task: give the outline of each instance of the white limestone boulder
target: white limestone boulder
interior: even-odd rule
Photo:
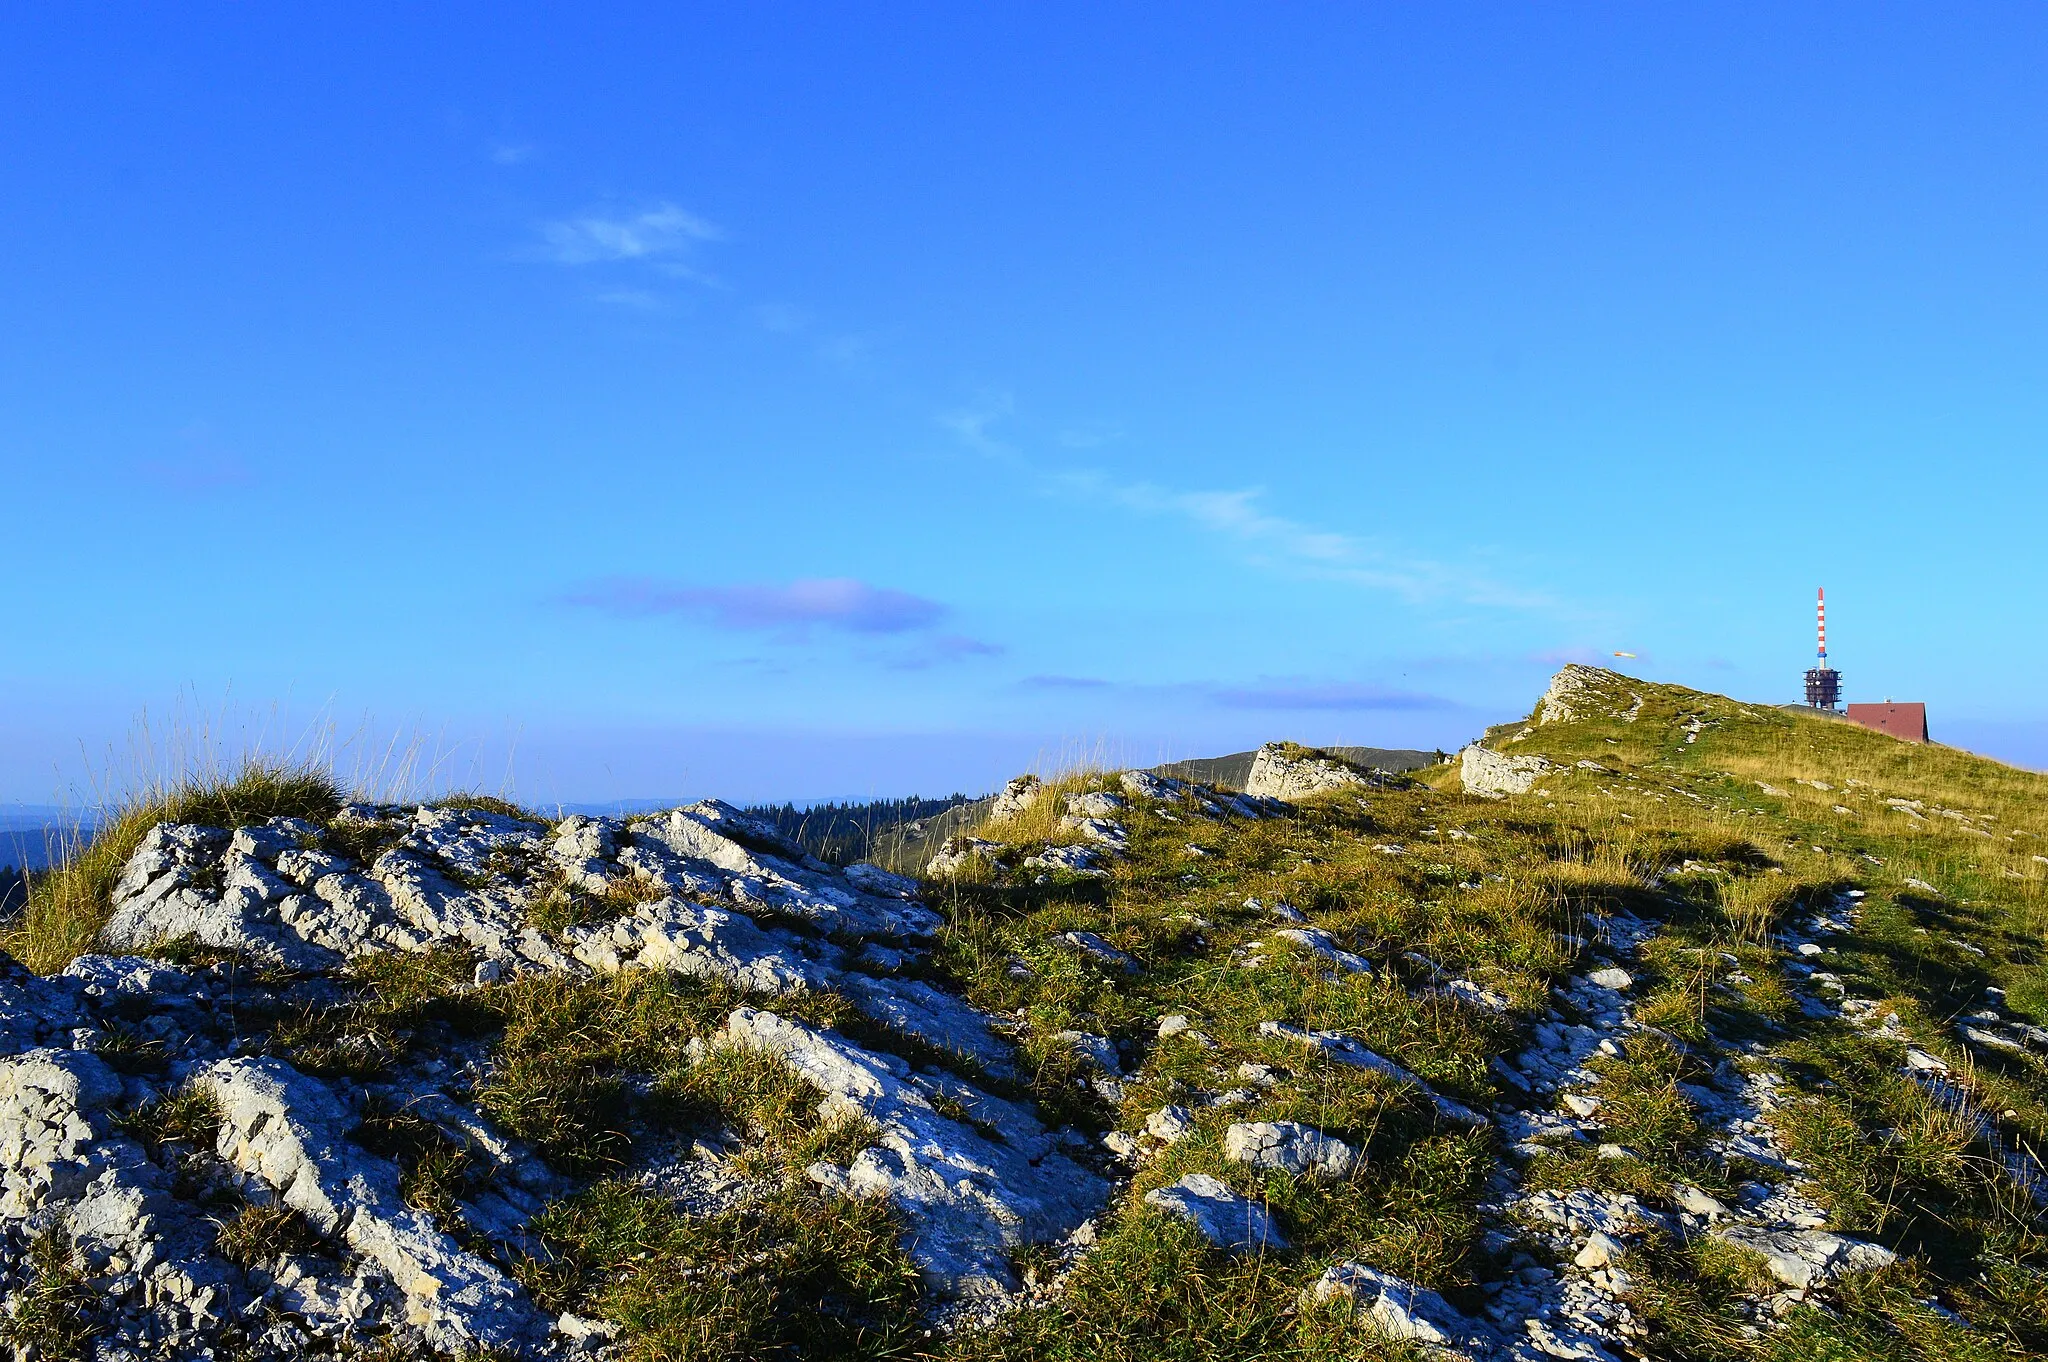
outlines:
[[[1539,756],[1531,755],[1516,756],[1499,753],[1475,743],[1460,752],[1460,773],[1464,791],[1478,796],[1497,799],[1527,793],[1548,773],[1555,769],[1554,764]]]
[[[1255,755],[1244,787],[1245,795],[1293,803],[1312,796],[1336,792],[1369,790],[1373,784],[1369,778],[1344,762],[1317,751],[1295,748],[1292,744],[1269,743],[1262,746]]]
[[[1357,1153],[1347,1143],[1304,1124],[1293,1122],[1254,1122],[1231,1124],[1224,1134],[1224,1155],[1232,1161],[1263,1171],[1275,1171],[1325,1182],[1338,1182],[1350,1176],[1357,1166]]]

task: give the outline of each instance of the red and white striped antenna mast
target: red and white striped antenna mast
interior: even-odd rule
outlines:
[[[1817,590],[1817,664],[1805,673],[1806,702],[1809,706],[1831,712],[1836,709],[1840,694],[1840,675],[1829,666],[1827,657],[1825,600],[1824,587]]]

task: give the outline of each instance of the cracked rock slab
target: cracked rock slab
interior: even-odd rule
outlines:
[[[1484,1348],[1497,1343],[1490,1331],[1454,1308],[1436,1292],[1355,1262],[1345,1261],[1332,1266],[1304,1292],[1305,1302],[1318,1305],[1340,1304],[1350,1309],[1382,1337],[1396,1341],[1416,1342],[1442,1348]]]
[[[227,1163],[258,1178],[325,1236],[340,1240],[388,1273],[407,1297],[409,1319],[435,1346],[451,1351],[485,1347],[515,1347],[546,1336],[549,1326],[520,1289],[492,1265],[462,1250],[423,1213],[404,1204],[396,1165],[365,1152],[346,1137],[358,1122],[326,1086],[276,1059],[222,1060],[199,1074],[195,1084],[215,1098],[223,1114],[216,1150]]]
[[[1820,1229],[1772,1229],[1747,1225],[1731,1225],[1712,1230],[1714,1238],[1759,1254],[1776,1280],[1797,1291],[1807,1292],[1845,1271],[1866,1271],[1888,1266],[1897,1259],[1895,1254],[1883,1246],[1842,1236]]]
[[[1290,1246],[1263,1206],[1234,1192],[1226,1183],[1210,1174],[1188,1174],[1174,1183],[1145,1193],[1144,1202],[1191,1224],[1213,1244],[1229,1253],[1251,1253],[1267,1249],[1284,1250]]]
[[[999,1297],[1017,1289],[1009,1257],[1018,1246],[1060,1239],[1098,1211],[1107,1199],[1108,1184],[1058,1151],[1056,1140],[1023,1108],[986,1097],[957,1082],[948,1094],[988,1124],[1001,1140],[940,1114],[929,1093],[902,1059],[874,1052],[770,1012],[741,1007],[729,1016],[720,1041],[774,1053],[826,1095],[818,1113],[823,1120],[858,1112],[880,1128],[876,1143],[861,1151],[846,1168],[819,1162],[807,1171],[814,1182],[846,1196],[885,1196],[905,1219],[905,1246],[936,1293],[956,1298]]]

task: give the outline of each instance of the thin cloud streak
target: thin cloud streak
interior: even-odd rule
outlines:
[[[817,627],[864,635],[906,634],[933,628],[951,613],[941,602],[847,578],[800,579],[784,584],[695,585],[650,578],[614,578],[592,583],[567,595],[567,603],[624,617],[686,616],[725,629],[740,631],[801,631]]]
[[[1116,684],[1104,679],[1050,674],[1040,674],[1024,677],[1017,683],[1021,688],[1035,690],[1093,691],[1111,688]]]
[[[710,222],[675,205],[666,202],[638,213],[614,215],[593,212],[540,225],[546,257],[554,262],[571,266],[615,262],[641,262],[670,266],[703,242],[721,240],[724,233]]]
[[[1043,470],[993,432],[999,423],[1015,413],[1014,399],[1005,392],[985,393],[973,406],[938,414],[936,422],[977,455],[1015,468],[1038,481],[1046,490],[1153,516],[1171,517],[1239,545],[1254,565],[1278,572],[1396,594],[1413,603],[1453,600],[1464,604],[1535,612],[1564,613],[1565,607],[1549,594],[1508,585],[1471,570],[1396,551],[1363,538],[1318,527],[1272,512],[1262,505],[1266,489],[1183,490],[1142,481],[1122,481],[1098,469]]]
[[[1055,484],[1073,494],[1147,514],[1174,517],[1243,546],[1256,566],[1393,593],[1415,604],[1448,599],[1471,605],[1533,611],[1557,611],[1561,605],[1548,594],[1512,587],[1466,569],[1420,557],[1396,554],[1363,538],[1313,526],[1269,511],[1263,506],[1264,488],[1187,492],[1144,482],[1118,482],[1098,470],[1073,470],[1052,475]]]

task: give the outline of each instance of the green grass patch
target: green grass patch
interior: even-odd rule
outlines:
[[[745,1362],[765,1358],[889,1358],[916,1355],[924,1334],[918,1271],[899,1245],[900,1227],[883,1201],[849,1201],[788,1184],[731,1212],[693,1219],[679,1214],[668,1202],[624,1183],[605,1182],[544,1212],[531,1225],[542,1251],[515,1266],[515,1273],[546,1308],[592,1314],[622,1326],[624,1358],[639,1362]]]

